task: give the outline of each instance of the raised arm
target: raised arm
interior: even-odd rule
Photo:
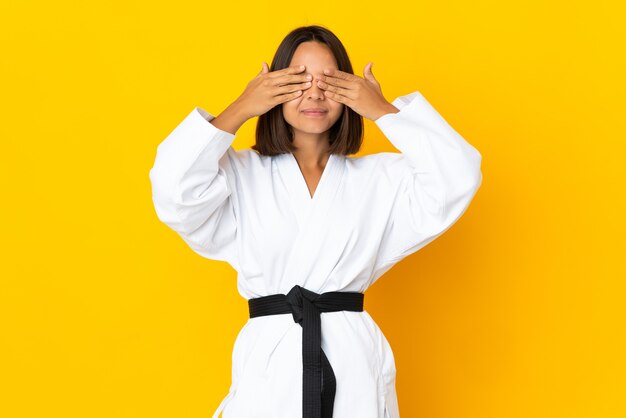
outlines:
[[[387,113],[374,121],[393,145],[402,153],[393,161],[399,165],[401,175],[397,179],[397,190],[392,211],[382,242],[375,268],[377,276],[381,274],[401,259],[417,251],[438,237],[456,222],[466,210],[482,182],[481,154],[450,126],[418,91],[399,97],[391,104],[401,110],[397,113]]]
[[[235,137],[235,132],[241,124],[233,119],[232,114],[225,112],[219,116],[222,127],[234,131],[230,132],[221,129],[211,123],[215,116],[196,106],[158,146],[154,164],[149,173],[155,210],[159,219],[179,234],[188,245],[197,253],[209,259],[227,261],[237,270],[237,219],[232,201],[235,172],[233,163],[236,153],[231,145]]]

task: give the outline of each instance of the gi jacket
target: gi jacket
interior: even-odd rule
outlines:
[[[383,115],[374,122],[399,152],[385,152],[359,157],[348,157],[331,154],[313,196],[293,155],[263,156],[250,149],[235,151],[231,145],[236,136],[209,123],[215,116],[196,106],[158,146],[154,165],[150,171],[154,206],[159,219],[179,234],[192,250],[206,258],[228,262],[238,273],[237,283],[239,294],[247,299],[287,292],[296,284],[318,293],[333,291],[363,292],[396,263],[436,239],[462,216],[481,184],[481,154],[450,126],[418,91],[397,98],[391,103],[401,111]],[[289,314],[250,318],[240,331],[234,343],[232,358],[232,380],[229,391],[215,412],[226,418],[296,418],[302,415],[302,329]],[[395,385],[396,371],[393,353],[387,340],[368,312],[341,311],[321,313],[322,347],[336,374],[335,418],[399,418]]]

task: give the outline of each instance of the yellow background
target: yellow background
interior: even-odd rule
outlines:
[[[243,91],[291,28],[318,23],[334,31],[346,46],[358,76],[369,61],[388,101],[417,90],[483,155],[483,184],[465,216],[442,237],[394,267],[366,293],[366,306],[389,340],[395,353],[400,411],[402,418],[625,417],[626,413],[624,214],[625,105],[624,12],[618,1],[471,1],[341,2],[147,2],[4,2],[0,8],[2,107],[0,169],[2,236],[0,299],[0,417],[209,417],[229,388],[233,339],[247,319],[247,302],[237,293],[235,272],[227,264],[200,258],[155,216],[148,175],[157,146],[195,105],[217,115]],[[361,154],[395,150],[370,120]],[[252,145],[255,119],[242,126],[233,145],[237,150]]]

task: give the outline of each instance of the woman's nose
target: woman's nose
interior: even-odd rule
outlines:
[[[307,90],[306,91],[307,93],[312,94],[323,97],[323,90],[318,84],[319,80],[320,81],[317,77],[313,76],[313,79],[311,80],[311,84]]]

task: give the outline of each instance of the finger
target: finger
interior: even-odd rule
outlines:
[[[285,92],[289,92],[297,90],[305,90],[311,87],[311,82],[309,81],[305,81],[307,82],[296,83],[283,85],[278,87],[278,91]]]
[[[355,100],[356,96],[355,97],[355,92],[356,91],[333,86],[321,87],[326,97],[331,97],[341,96],[347,99],[351,100]]]
[[[321,76],[320,79],[322,82],[329,86],[335,86],[340,87],[346,89],[355,89],[354,82],[355,81],[351,81],[331,76]],[[320,87],[324,87],[323,83]]]
[[[311,84],[311,82],[302,82],[304,83],[288,84],[281,86],[276,86],[274,92],[274,94],[284,94],[300,90],[301,91],[310,88]]]
[[[337,69],[331,68],[328,68],[324,69],[324,75],[327,76],[333,77],[337,79],[340,79],[348,81],[355,81],[359,79],[361,77],[359,77],[354,74],[347,73]]]
[[[332,83],[333,82],[337,84],[330,84],[323,81],[318,81],[317,84],[319,88],[325,91],[329,91],[338,94],[355,99],[356,93],[356,87],[353,82],[348,82],[344,80],[336,81],[339,79],[332,79]]]
[[[272,78],[280,77],[287,74],[297,74],[302,72],[306,69],[305,68],[304,66],[300,67],[301,66],[291,66],[283,69],[277,70],[274,71],[269,74],[269,77]]]
[[[371,62],[367,64],[364,69],[364,75],[365,79],[375,84],[379,84],[378,83],[376,79],[371,70],[373,63],[372,64]]]
[[[344,95],[333,92],[328,91],[324,91],[324,95],[330,99],[337,102],[345,104],[349,106],[353,103],[352,99]]]
[[[283,75],[279,77],[274,77],[273,81],[275,85],[279,86],[296,83],[300,83],[308,81],[312,81],[312,76],[309,74],[299,73],[301,74],[289,74]]]
[[[301,96],[302,94],[302,90],[297,90],[294,92],[288,93],[276,96],[277,103],[283,103],[292,100]]]
[[[262,68],[258,75],[264,74],[269,72],[269,69],[266,62],[262,62]]]

